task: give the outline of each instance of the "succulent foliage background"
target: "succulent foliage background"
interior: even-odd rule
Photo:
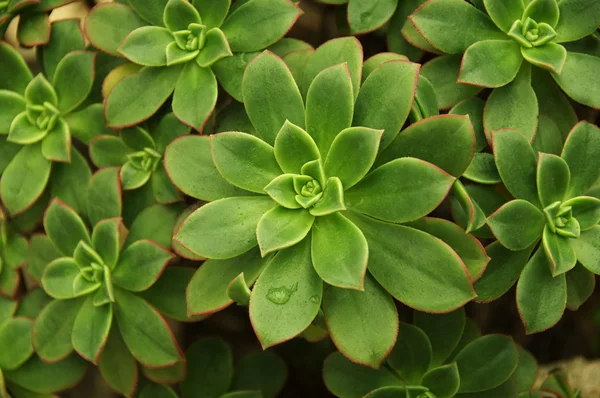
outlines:
[[[6,0],[0,8],[0,398],[64,397],[211,398],[325,397],[484,398],[600,397],[600,374],[593,376],[593,361],[584,371],[553,365],[555,361],[600,357],[600,297],[595,284],[600,271],[600,3],[596,0],[122,0],[107,1]]]

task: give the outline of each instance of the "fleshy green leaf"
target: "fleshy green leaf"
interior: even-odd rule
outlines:
[[[260,253],[257,247],[241,255],[225,260],[208,260],[197,270],[190,282],[186,294],[189,315],[197,315],[214,313],[228,306],[233,303],[232,299],[227,295],[227,288],[230,282],[238,275],[243,273],[247,285],[251,286],[256,280],[263,269],[272,258],[272,256],[261,257]]]
[[[510,377],[517,367],[518,357],[517,347],[511,337],[499,335],[488,335],[477,339],[466,346],[455,358],[460,376],[460,387],[459,391],[462,393],[469,393],[489,390],[502,384]]]
[[[65,56],[57,65],[53,78],[53,86],[58,97],[58,107],[62,113],[68,113],[85,101],[91,91],[95,73],[96,53],[87,51],[74,51]]]
[[[548,116],[556,125],[560,131],[564,139],[574,125],[579,121],[572,106],[567,97],[558,86],[549,73],[539,68],[532,68],[532,78],[531,83],[538,99],[539,110],[541,114]],[[541,117],[538,128],[542,128]]]
[[[186,354],[188,366],[187,377],[181,384],[181,388],[182,398],[191,398],[199,396],[214,397],[220,397],[229,390],[233,376],[233,356],[231,348],[227,343],[220,338],[216,337],[204,338],[195,342],[186,350]]]
[[[127,0],[127,2],[136,12],[140,16],[145,20],[156,26],[163,26],[163,18],[164,10],[168,0]]]
[[[306,100],[306,130],[314,140],[323,158],[325,158],[334,139],[341,131],[351,126],[354,109],[354,100],[351,76],[348,67],[348,62],[326,68],[315,77],[308,89]]]
[[[346,205],[353,210],[384,220],[398,223],[412,221],[424,216],[437,207],[447,194],[453,182],[454,178],[431,164],[421,160],[412,158],[401,158],[390,162],[376,169],[345,193]]]
[[[400,133],[382,153],[377,158],[376,165],[380,165],[401,157],[412,157],[430,162],[456,177],[461,176],[467,168],[472,159],[475,145],[475,137],[473,127],[468,117],[453,115],[441,115],[427,118],[412,124]]]
[[[30,123],[26,112],[22,112],[15,117],[10,125],[9,133],[7,140],[12,143],[24,145],[30,145],[39,142],[48,135],[47,130],[40,129],[37,125]]]
[[[408,19],[412,22],[423,37],[436,48],[448,54],[461,53],[474,43],[484,40],[505,39],[505,34],[497,28],[489,17],[468,2],[457,0],[432,0],[417,9]]]
[[[398,4],[398,0],[386,0],[373,3],[361,1],[348,1],[348,21],[352,34],[360,34],[369,32],[377,29],[387,22],[392,16]]]
[[[162,367],[172,365],[184,359],[178,344],[165,320],[144,300],[135,295],[116,287],[114,309],[116,320],[123,338],[131,354],[143,365],[153,367]]]
[[[243,96],[242,89],[243,77],[246,67],[254,57],[258,55],[258,52],[252,52],[248,53],[235,53],[230,57],[224,58],[214,63],[211,67],[217,78],[220,84],[232,97],[241,102],[243,101]],[[251,131],[241,130],[247,132]]]
[[[264,193],[264,188],[275,178],[282,174],[274,153],[274,148],[260,139],[249,134],[236,132],[228,132],[211,136],[211,149],[214,162],[221,175],[229,182],[237,187],[258,193]]]
[[[569,168],[566,162],[561,158],[555,155],[540,153],[539,158],[537,172],[537,182],[538,192],[542,206],[545,207],[550,205],[557,201],[562,202],[569,187],[570,175]]]
[[[392,297],[369,275],[365,275],[364,291],[360,291],[330,287],[325,290],[323,301],[323,308],[326,318],[327,327],[337,348],[348,358],[354,362],[374,368],[379,367],[394,345],[398,332],[398,316]]]
[[[42,147],[41,147],[43,156],[54,162],[59,162],[70,163],[71,159],[71,138],[67,124],[63,119],[58,119],[55,128],[48,132],[48,133],[42,142]]]
[[[335,213],[322,217],[317,217],[312,228],[312,244],[311,248],[312,262],[316,271],[323,280],[329,284],[341,288],[348,288],[363,290],[364,281],[369,251],[367,242],[360,229],[349,220],[339,213]]]
[[[598,224],[600,220],[600,199],[588,196],[582,196],[568,200],[563,203],[564,207],[570,206],[572,209],[572,215],[578,222],[582,231],[588,230]]]
[[[529,142],[533,139],[537,127],[538,109],[538,101],[530,83],[530,68],[529,64],[523,64],[520,71],[512,82],[502,87],[495,89],[488,98],[484,113],[484,127],[489,142],[491,137],[492,132],[501,129],[514,129],[524,135]]]
[[[0,107],[4,110],[0,116],[0,134],[9,134],[11,123],[19,114],[25,111],[25,99],[20,95],[14,92],[6,90],[0,90]]]
[[[206,34],[206,42],[197,59],[197,63],[202,67],[208,67],[223,58],[232,56],[233,55],[228,44],[227,39],[222,31],[217,28],[209,30]]]
[[[199,12],[202,18],[202,22],[207,28],[220,27],[227,15],[231,5],[231,0],[219,0],[215,1],[209,0],[192,0],[192,3]]]
[[[222,199],[205,205],[190,215],[175,235],[176,240],[193,252],[207,258],[224,259],[234,257],[243,253],[257,245],[256,234],[257,225],[261,216],[277,204],[268,197],[241,197]],[[223,240],[223,236],[228,236],[228,240]]]
[[[80,277],[80,269],[76,262],[72,258],[66,257],[61,257],[49,263],[46,268],[41,281],[45,291],[52,297],[58,299],[69,299],[75,297],[76,295],[74,288],[75,281]],[[98,288],[97,284],[94,288]]]
[[[552,275],[555,276],[565,273],[570,270],[575,266],[577,261],[576,254],[571,244],[572,239],[553,233],[547,225],[544,229],[543,236],[543,244],[546,255],[551,267]]]
[[[492,20],[500,29],[506,33],[508,32],[515,21],[521,19],[524,8],[522,0],[509,1],[503,0],[482,0],[483,3],[487,12]]]
[[[76,246],[81,241],[91,245],[90,236],[82,219],[74,211],[59,200],[55,199],[50,204],[44,216],[44,227],[47,234],[59,251],[65,256],[72,256]]]
[[[192,62],[186,64],[179,78],[175,87],[173,101],[173,112],[183,123],[194,128],[199,131],[202,131],[203,127],[213,111],[216,103],[218,93],[216,77],[209,68],[203,68]],[[203,87],[199,91],[198,87]]]
[[[485,250],[479,241],[471,235],[468,234],[454,223],[443,219],[430,217],[424,217],[410,224],[410,226],[428,233],[446,242],[461,258],[465,264],[473,281],[477,281],[483,274],[490,259]]]
[[[33,343],[36,353],[44,360],[50,362],[55,362],[64,358],[73,350],[71,339],[73,325],[76,317],[83,302],[81,299],[77,300],[53,300],[41,311],[36,320],[33,331]]]
[[[12,216],[22,213],[32,206],[35,201],[39,199],[47,185],[50,175],[51,167],[52,163],[43,156],[41,150],[41,144],[23,146],[5,169],[0,180],[0,194],[3,203]]]
[[[576,101],[596,109],[600,108],[600,97],[596,88],[593,76],[600,66],[600,57],[593,56],[586,54],[568,52],[564,64],[561,74],[552,73],[553,77],[558,84],[567,94],[570,97]]]
[[[0,365],[3,370],[14,370],[26,362],[33,353],[32,336],[32,331],[33,321],[23,317],[15,317],[1,324],[0,329],[0,344],[2,344],[3,349],[0,355]]]
[[[285,0],[251,0],[245,2],[230,13],[221,27],[226,36],[233,52],[248,52],[261,50],[276,42],[284,36],[303,12],[294,2]]]
[[[557,42],[570,42],[586,36],[593,33],[597,29],[600,16],[600,5],[593,0],[563,0],[558,3],[560,17],[555,28],[558,35],[556,39]]]
[[[504,247],[500,242],[496,241],[486,247],[486,252],[491,258],[483,275],[474,285],[477,293],[477,301],[486,302],[494,300],[500,297],[512,287],[519,277],[528,260],[530,255],[534,248],[534,245],[519,251],[513,251]]]
[[[322,71],[332,66],[346,62],[348,65],[348,69],[351,77],[354,96],[355,100],[358,95],[361,81],[363,57],[363,53],[362,46],[357,38],[353,37],[343,37],[330,40],[321,45],[311,56],[305,68],[302,78],[301,88],[302,94],[306,96],[309,87],[317,75]]]
[[[0,84],[0,89],[12,91],[20,94],[24,94],[26,87],[33,78],[32,74],[21,55],[17,51],[15,48],[6,42],[2,42],[0,45],[0,75],[5,76],[11,76],[11,79],[1,79],[3,80]]]
[[[58,64],[67,54],[73,51],[85,49],[85,40],[80,25],[80,20],[77,18],[73,18],[55,21],[51,23],[51,33],[50,40],[41,50],[43,69],[47,77],[52,80]]]
[[[594,183],[600,174],[600,157],[597,152],[600,144],[600,129],[593,124],[583,121],[574,126],[565,143],[561,157],[565,160],[569,167],[571,174],[569,189],[566,196],[568,198],[583,195]]]
[[[564,311],[567,299],[566,284],[566,280],[564,274],[553,277],[550,271],[550,265],[543,249],[540,247],[526,265],[522,272],[517,285],[517,306],[523,323],[528,334],[540,332],[545,330],[555,325],[560,319]]]
[[[155,26],[143,26],[136,29],[127,35],[118,49],[119,53],[135,64],[146,66],[165,66],[167,63],[167,47],[170,43],[174,42],[174,38],[168,30],[164,28]]]
[[[353,125],[367,127],[384,130],[380,145],[380,150],[385,149],[397,135],[408,117],[417,85],[420,65],[403,61],[390,61],[382,65],[373,71],[365,81],[361,88],[355,105]]]
[[[536,182],[537,166],[536,157],[532,148],[525,137],[518,132],[513,130],[503,129],[496,132],[492,135],[495,161],[498,171],[508,191],[517,198],[526,200],[538,206],[539,202]]]
[[[276,136],[286,120],[300,127],[304,127],[304,121],[305,117],[303,101],[298,88],[289,70],[283,61],[268,51],[256,57],[247,66],[242,83],[243,99],[248,115],[258,134],[262,138],[269,144],[273,144]]]
[[[252,292],[250,303],[250,317],[252,325],[263,348],[264,349],[288,340],[296,336],[307,328],[316,316],[320,307],[323,290],[323,285],[320,278],[313,268],[310,251],[310,238],[308,238],[290,248],[282,250],[271,260],[260,276]]]
[[[236,366],[236,370],[232,385],[232,389],[243,390],[260,390],[264,397],[276,397],[284,387],[288,374],[285,362],[273,351],[262,351],[248,354],[241,359]]]
[[[579,238],[570,240],[577,256],[577,260],[586,268],[590,271],[596,274],[600,274],[600,246],[599,242],[600,234],[600,226],[594,226],[594,227],[582,233]]]
[[[457,82],[460,83],[486,87],[501,87],[511,82],[516,77],[522,62],[521,47],[515,40],[483,40],[475,43],[466,49]]]
[[[198,24],[202,24],[201,17],[195,7],[190,3],[184,0],[169,0],[164,8],[163,19],[164,24],[169,31],[174,32],[187,29],[189,25],[193,23]]]
[[[127,247],[120,256],[119,261],[112,276],[114,283],[130,291],[136,292],[148,289],[158,278],[169,261],[173,259],[173,255],[160,246],[153,242],[148,240],[140,240]]]
[[[115,167],[108,167],[97,171],[92,177],[87,188],[87,214],[92,225],[96,225],[101,220],[114,217],[120,217],[122,210],[122,194],[120,182],[119,168]]]
[[[104,348],[99,358],[98,367],[103,378],[110,387],[125,395],[132,395],[137,386],[138,378],[138,371],[136,362],[124,342],[118,327],[112,327]]]
[[[319,159],[319,150],[313,138],[305,131],[301,128],[293,124],[286,120],[283,126],[277,135],[274,146],[274,154],[280,169],[287,173],[299,174],[303,165],[311,161]]]
[[[225,180],[218,171],[213,161],[211,151],[210,136],[187,135],[173,141],[167,148],[164,160],[165,168],[169,177],[176,187],[184,193],[198,199],[210,201],[233,196],[251,195],[250,193],[236,187]]]
[[[172,93],[182,70],[180,66],[158,68],[145,67],[135,74],[124,78],[114,87],[105,101],[105,114],[108,127],[117,128],[127,127],[145,120],[154,114]]]
[[[85,22],[85,34],[95,47],[112,55],[118,55],[118,50],[124,40],[128,34],[141,27],[146,25],[145,21],[139,17],[137,13],[131,8],[123,4],[113,2],[109,4],[100,4],[95,7],[87,14]]]
[[[561,73],[567,57],[567,52],[565,48],[558,44],[550,42],[542,46],[529,48],[521,47],[521,52],[524,58],[531,63],[541,68],[546,69],[552,72],[559,74]]]
[[[72,341],[74,349],[84,358],[93,363],[97,364],[103,348],[107,341],[110,330],[112,325],[113,313],[112,305],[109,304],[97,307],[93,303],[93,297],[89,296],[81,308],[73,324]]]
[[[369,259],[368,268],[371,273],[385,289],[397,299],[407,305],[420,310],[434,312],[447,312],[459,307],[475,296],[464,264],[457,255],[448,245],[426,233],[412,228],[373,220],[372,218],[349,212],[344,214],[359,227],[367,239],[369,250]],[[419,280],[418,285],[413,282]]]
[[[562,136],[557,124],[550,117],[540,114],[538,120],[538,126],[536,134],[531,144],[535,152],[542,152],[559,156],[562,150],[563,142]]]
[[[334,176],[340,179],[345,190],[346,190],[358,183],[368,172],[373,164],[379,147],[379,142],[382,136],[383,131],[360,127],[352,127],[343,130],[336,136],[332,143],[328,154],[324,163],[324,171],[327,176]]]
[[[263,214],[257,225],[256,234],[262,257],[271,252],[287,248],[296,244],[305,238],[312,226],[315,218],[306,209],[293,210],[285,208],[281,206],[277,206]]]
[[[121,244],[124,233],[121,219],[116,218],[101,220],[94,228],[92,235],[92,245],[94,249],[102,259],[104,264],[113,270],[119,258]]]
[[[393,349],[386,360],[392,369],[404,380],[409,384],[419,384],[423,376],[429,368],[432,355],[432,346],[426,334],[419,328],[410,324],[405,323],[401,323],[399,328],[397,341]]]
[[[540,210],[530,203],[524,200],[517,199],[507,203],[501,207],[495,212],[489,216],[487,221],[489,226],[496,237],[504,246],[512,250],[523,250],[535,242],[541,237],[543,229],[546,223],[546,219],[544,215]]]
[[[438,105],[441,109],[447,109],[466,99],[472,97],[483,89],[480,87],[457,83],[457,79],[459,74],[462,61],[462,55],[454,54],[456,55],[445,55],[437,57],[424,64],[421,70],[421,74],[429,80],[435,89],[437,95]]]

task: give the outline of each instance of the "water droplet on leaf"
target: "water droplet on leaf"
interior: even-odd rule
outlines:
[[[268,294],[267,292],[266,298],[273,303],[278,304],[284,304],[288,302],[294,292],[295,293],[297,290],[297,283],[296,283],[289,287],[283,286],[269,289]]]

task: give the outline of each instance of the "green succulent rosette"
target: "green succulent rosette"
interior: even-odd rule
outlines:
[[[142,366],[142,371],[150,373],[156,368],[165,368],[164,372],[174,372],[185,367],[183,354],[169,326],[159,313],[143,296],[157,281],[174,255],[156,242],[140,237],[140,229],[134,225],[129,236],[120,218],[105,219],[96,223],[91,234],[81,218],[68,206],[56,199],[51,202],[44,217],[44,225],[47,237],[41,236],[31,248],[31,257],[42,263],[46,260],[41,281],[44,291],[53,298],[37,316],[33,330],[33,347],[42,360],[49,362],[60,360],[75,351],[83,358],[97,365],[105,380],[118,391],[129,396],[135,390],[138,376],[138,361]]]
[[[353,398],[366,397],[373,398],[396,397],[436,398],[499,397],[516,397],[529,392],[536,381],[538,368],[535,358],[528,352],[516,344],[511,337],[500,335],[482,335],[476,323],[465,316],[464,309],[438,316],[415,311],[413,324],[405,323],[400,324],[398,341],[380,369],[369,369],[350,361],[338,352],[331,354],[324,362],[323,374],[325,383],[329,391],[339,398]]]
[[[92,94],[96,64],[97,53],[85,50],[85,43],[77,20],[64,20],[53,23],[52,36],[48,44],[38,49],[38,53],[43,72],[34,77],[19,53],[7,43],[0,43],[0,72],[3,77],[0,82],[0,106],[2,113],[0,120],[0,196],[11,219],[22,215],[38,202],[51,197],[59,197],[78,211],[84,211],[84,193],[92,173],[87,161],[73,145],[73,138],[87,144],[94,135],[105,132],[101,103],[93,103]]]
[[[600,23],[600,9],[595,1],[517,0],[487,0],[473,4],[460,0],[429,0],[409,16],[403,34],[429,52],[445,54],[425,64],[422,73],[435,85],[441,108],[450,108],[460,101],[476,94],[486,87],[494,88],[486,103],[484,125],[486,133],[503,128],[515,128],[531,140],[535,135],[538,113],[549,115],[565,136],[578,120],[564,93],[577,102],[596,108],[600,107],[599,90],[592,88],[597,80],[594,76],[600,68],[600,58],[577,46],[570,48],[569,43],[579,41],[594,33]]]
[[[541,152],[535,153],[531,145],[523,135],[513,130],[500,130],[493,133],[494,159],[503,183],[514,199],[502,205],[487,217],[487,225],[497,240],[485,249],[492,259],[485,274],[475,285],[479,300],[486,301],[496,299],[507,291],[517,281],[517,305],[527,332],[532,333],[544,331],[559,321],[566,307],[576,309],[587,300],[593,291],[595,283],[595,275],[600,273],[597,243],[600,230],[600,199],[589,194],[600,173],[598,153],[600,149],[600,128],[586,122],[580,122],[573,128],[566,141],[560,155]]]
[[[230,126],[251,125],[250,133],[226,132],[209,136],[181,136],[166,149],[165,166],[175,186],[190,196],[209,202],[187,216],[175,233],[175,244],[196,257],[209,259],[196,273],[187,290],[188,315],[207,315],[234,303],[249,304],[251,322],[264,348],[295,337],[315,322],[322,325],[322,310],[335,344],[355,361],[377,367],[396,340],[397,316],[392,296],[406,304],[436,312],[449,312],[474,298],[469,274],[478,279],[489,259],[478,242],[459,227],[441,219],[425,218],[445,197],[458,175],[468,167],[475,138],[468,117],[453,115],[424,119],[398,134],[411,109],[418,76],[418,65],[402,60],[367,64],[368,76],[363,76],[362,50],[354,37],[329,41],[314,52],[304,70],[300,89],[283,61],[268,51],[255,58],[246,70],[243,81],[244,105],[249,119],[244,123],[242,115]],[[449,162],[448,153],[456,148],[462,160]],[[437,151],[432,144],[442,139],[451,145]],[[413,289],[406,284],[415,277],[423,283]],[[464,260],[458,254],[472,253],[474,261]],[[367,317],[375,328],[360,327]],[[429,151],[422,150],[422,142],[429,142]],[[348,61],[340,64],[340,51]]]
[[[86,19],[86,33],[94,46],[110,54],[123,56],[141,68],[123,67],[114,73],[115,82],[124,76],[107,94],[105,104],[107,125],[112,128],[130,127],[152,116],[173,93],[172,109],[175,115],[185,124],[201,132],[217,104],[218,82],[236,99],[241,100],[241,78],[247,62],[259,51],[277,42],[291,27],[302,12],[295,3],[288,0],[254,0],[231,4],[231,0],[151,0],[130,0],[127,5],[116,3],[97,5]]]

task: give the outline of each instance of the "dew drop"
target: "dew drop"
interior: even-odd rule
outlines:
[[[315,295],[310,297],[310,301],[315,304],[321,303],[320,302],[320,297],[319,295]]]
[[[270,301],[275,304],[284,304],[288,302],[291,297],[297,290],[297,283],[296,283],[289,287],[283,286],[269,289],[267,293],[266,298]]]

